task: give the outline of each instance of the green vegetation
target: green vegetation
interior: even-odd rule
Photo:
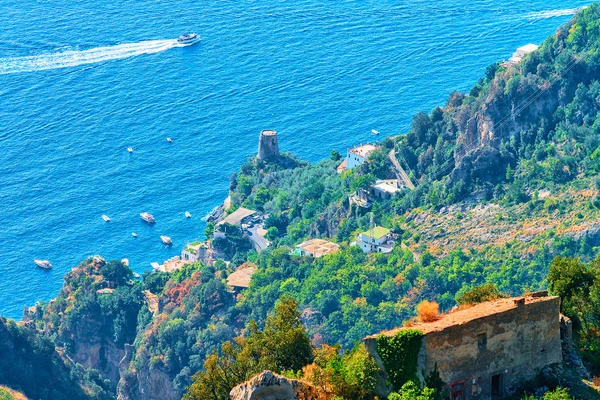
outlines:
[[[457,303],[460,305],[472,305],[477,304],[483,302],[495,300],[500,298],[507,297],[505,294],[501,293],[498,289],[494,284],[489,283],[487,284],[481,285],[468,290],[464,292],[459,296],[457,298]]]
[[[561,300],[561,311],[573,320],[574,334],[574,339],[588,368],[595,375],[600,374],[600,257],[589,263],[582,263],[579,259],[557,258],[552,262],[548,278],[550,293],[560,296]]]
[[[389,376],[389,380],[391,385],[394,390],[402,389],[404,391],[403,387],[408,381],[418,382],[417,374],[417,362],[419,352],[421,348],[423,335],[420,331],[413,329],[399,331],[391,337],[382,334],[377,337],[377,351]]]
[[[296,302],[290,298],[282,298],[275,307],[275,313],[267,318],[264,331],[259,330],[255,322],[250,322],[247,328],[249,335],[237,337],[234,342],[228,341],[221,346],[221,357],[217,351],[210,354],[204,363],[204,370],[196,375],[193,382],[184,398],[188,400],[215,400],[228,399],[230,390],[239,383],[264,370],[271,370],[276,372],[293,371],[298,371],[313,360],[312,348],[304,327],[300,321]]]

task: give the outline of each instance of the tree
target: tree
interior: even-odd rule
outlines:
[[[333,161],[339,161],[342,157],[342,156],[338,151],[334,150],[332,150],[330,155],[330,159]]]
[[[466,291],[456,299],[459,305],[473,305],[487,301],[495,300],[501,298],[508,297],[499,291],[495,284],[491,283],[487,283],[473,288]]]
[[[547,277],[550,293],[561,297],[561,311],[573,318],[577,315],[577,311],[586,303],[589,297],[590,289],[594,282],[594,273],[588,269],[588,267],[577,258],[557,257],[551,263]]]
[[[420,389],[414,382],[410,381],[403,385],[399,392],[394,392],[389,395],[388,400],[436,400],[436,394],[434,389],[428,388]]]
[[[233,342],[227,341],[221,347],[221,353],[216,351],[209,355],[204,363],[204,369],[193,376],[193,381],[184,397],[185,400],[229,400],[229,391],[238,384],[248,379],[253,375],[266,369],[281,373],[285,371],[298,371],[304,366],[313,361],[313,350],[305,328],[300,321],[300,314],[297,309],[298,304],[292,297],[282,297],[276,305],[274,313],[266,319],[264,331],[259,330],[258,325],[252,321],[247,325],[248,337],[238,336]]]

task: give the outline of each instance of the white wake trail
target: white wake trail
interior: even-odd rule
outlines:
[[[154,40],[103,47],[94,48],[86,50],[69,50],[60,52],[43,54],[31,56],[0,58],[0,75],[5,74],[22,73],[72,67],[132,57],[144,54],[152,54],[168,50],[175,47],[184,47],[175,39],[167,40]]]
[[[580,7],[569,9],[549,10],[537,12],[533,12],[526,15],[526,18],[532,20],[547,19],[557,17],[565,16],[574,15],[581,10],[582,10],[588,7],[587,6]]]

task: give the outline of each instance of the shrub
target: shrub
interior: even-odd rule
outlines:
[[[427,300],[423,300],[420,304],[417,305],[417,312],[418,318],[420,322],[431,322],[435,321],[439,319],[439,306],[437,302],[431,302]]]

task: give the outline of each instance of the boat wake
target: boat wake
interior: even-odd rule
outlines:
[[[574,15],[581,10],[587,8],[587,6],[583,6],[585,7],[580,7],[569,9],[549,10],[537,12],[533,12],[526,15],[526,18],[532,20],[547,19],[557,17],[565,16]]]
[[[186,44],[179,43],[176,38],[168,40],[154,40],[123,44],[112,46],[94,48],[86,50],[68,50],[54,53],[50,53],[31,56],[0,58],[0,74],[4,74],[23,73],[73,67],[98,63],[112,60],[123,59],[145,54],[152,54],[168,50],[177,47],[184,47]]]

